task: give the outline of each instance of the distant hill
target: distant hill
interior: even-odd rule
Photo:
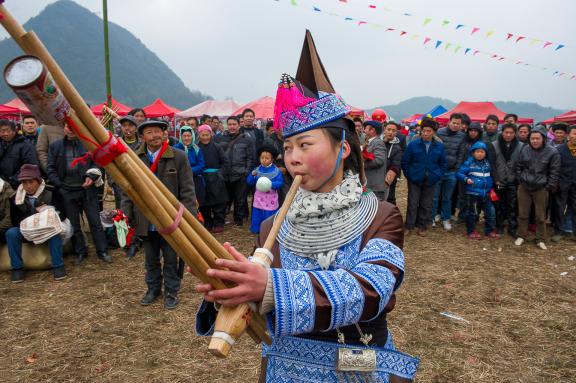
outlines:
[[[388,105],[372,108],[369,113],[374,109],[379,108],[383,109],[396,120],[401,120],[414,114],[427,112],[439,104],[450,110],[457,104],[450,100],[440,98],[423,96],[425,97],[414,97],[403,101],[395,105]],[[565,112],[565,110],[561,110],[548,107],[544,107],[536,103],[501,101],[493,102],[498,108],[507,113],[515,113],[522,117],[533,118],[536,122],[545,120]]]
[[[48,6],[37,16],[25,23],[25,29],[35,31],[83,97],[88,103],[93,104],[105,101],[106,93],[103,42],[103,22],[98,16],[70,0],[60,0]],[[170,105],[180,108],[189,107],[210,98],[197,91],[190,91],[173,71],[138,39],[125,29],[113,23],[109,23],[109,34],[112,88],[113,97],[126,104],[135,107],[147,106],[159,96]],[[0,64],[2,69],[12,59],[23,54],[19,47],[10,39],[0,40]],[[5,102],[15,97],[13,92],[0,80],[0,102]]]

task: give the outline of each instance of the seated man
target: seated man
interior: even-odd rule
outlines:
[[[1,178],[0,179],[0,243],[6,243],[5,235],[7,230],[11,228],[12,226],[10,210],[10,198],[13,196],[14,192],[10,184]]]
[[[21,183],[16,193],[10,200],[12,223],[12,227],[7,230],[5,235],[12,267],[11,279],[12,283],[18,283],[24,281],[24,274],[22,256],[22,243],[24,240],[20,230],[20,223],[26,218],[37,213],[50,204],[52,200],[51,192],[45,189],[45,183],[40,174],[40,170],[37,165],[25,164],[20,169],[18,180]],[[67,277],[63,261],[63,245],[61,235],[55,235],[47,241],[49,246],[54,277],[55,280],[61,280]]]

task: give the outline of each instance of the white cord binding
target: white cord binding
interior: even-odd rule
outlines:
[[[231,336],[224,332],[218,331],[214,331],[213,335],[211,336],[214,338],[218,338],[223,340],[227,343],[231,345],[231,346],[235,344],[235,341]]]

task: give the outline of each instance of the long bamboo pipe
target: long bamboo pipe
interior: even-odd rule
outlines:
[[[208,350],[218,357],[226,357],[237,339],[247,329],[247,322],[250,318],[250,307],[244,304],[230,307],[222,306],[218,312],[213,335]],[[278,234],[289,208],[292,203],[300,185],[302,177],[298,174],[294,179],[290,189],[279,211],[276,216],[271,229],[262,248],[257,249],[252,257],[252,261],[258,263],[267,268],[269,268],[273,260],[272,250]]]
[[[0,4],[0,13],[3,16],[0,22],[22,48],[25,52],[38,56],[48,68],[62,92],[70,102],[74,109],[79,115],[81,121],[87,121],[86,125],[94,127],[91,131],[94,135],[95,140],[99,142],[104,142],[108,139],[106,130],[100,124],[83,101],[80,96],[34,33],[32,32],[27,33],[4,7]],[[265,326],[263,318],[255,316],[252,327],[258,327],[255,331],[260,334],[259,338],[265,341],[270,341],[265,331]],[[157,185],[164,186],[157,178],[153,176],[139,159],[134,155],[137,158],[135,162],[137,166],[144,166],[146,176],[152,176],[152,180]],[[179,203],[173,195],[166,193],[165,195],[171,197],[172,209],[170,216],[175,217],[175,210]],[[201,225],[192,216],[190,212],[185,211],[185,220],[196,224],[197,228]],[[229,257],[229,255],[223,247],[219,245],[218,254]],[[218,244],[216,240],[208,234],[208,238],[213,239],[209,242],[212,248]],[[203,280],[207,280],[205,274],[200,272],[197,276]],[[157,210],[149,210],[152,217]],[[110,173],[116,178],[120,178],[119,174]],[[221,283],[215,282],[214,285],[221,287]],[[124,163],[125,168],[129,168],[130,164]],[[122,154],[118,159],[122,160],[124,156]],[[215,258],[209,256],[209,260],[214,260]],[[175,249],[181,247],[174,245]],[[136,202],[139,197],[134,197]],[[163,191],[167,192],[165,186]],[[151,219],[152,223],[156,219]],[[188,251],[194,251],[189,248]],[[123,183],[125,187],[128,185]],[[197,237],[197,234],[192,237]]]

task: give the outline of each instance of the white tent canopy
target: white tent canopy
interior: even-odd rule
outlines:
[[[203,102],[188,109],[182,111],[176,114],[176,117],[188,118],[189,117],[199,117],[203,115],[218,116],[229,116],[241,106],[232,100],[217,101],[215,100],[209,100]]]

